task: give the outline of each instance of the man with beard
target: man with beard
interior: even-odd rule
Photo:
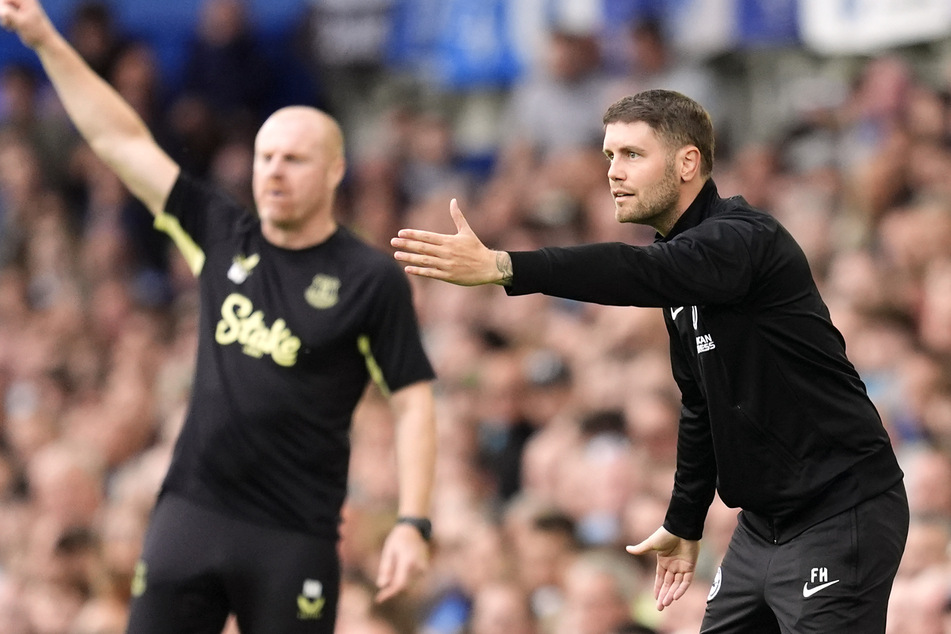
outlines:
[[[712,178],[715,133],[708,113],[694,100],[672,91],[650,90],[618,100],[604,114],[604,150],[617,221],[645,224],[657,230],[655,243],[642,247],[613,243],[520,252],[493,251],[484,246],[469,226],[455,200],[449,206],[458,233],[448,235],[404,228],[391,242],[408,273],[463,285],[500,284],[512,295],[535,293],[609,305],[661,307],[668,330],[673,373],[682,393],[676,476],[663,527],[627,551],[636,555],[657,553],[654,593],[660,611],[682,596],[693,579],[705,517],[716,490],[728,506],[740,509],[738,525],[709,594],[701,632],[884,631],[888,597],[906,540],[909,513],[900,469],[884,426],[845,350],[845,344],[816,288],[806,257],[791,235],[771,216],[749,206],[741,197],[721,199]]]
[[[342,506],[347,495],[351,419],[371,378],[388,398],[394,420],[398,487],[395,523],[384,540],[379,561],[377,601],[386,601],[405,590],[428,565],[431,524],[428,515],[434,475],[436,440],[433,370],[423,347],[407,278],[387,255],[371,247],[334,219],[334,200],[346,168],[343,135],[335,119],[309,106],[285,106],[268,117],[255,137],[252,183],[254,211],[246,209],[222,191],[187,174],[156,142],[142,120],[111,86],[98,77],[55,29],[38,0],[0,0],[0,25],[15,32],[37,54],[68,115],[93,150],[155,217],[155,225],[174,238],[199,282],[200,307],[197,360],[188,411],[153,513],[133,581],[128,633],[219,634],[231,612],[242,633],[334,633],[341,565],[337,548]]]

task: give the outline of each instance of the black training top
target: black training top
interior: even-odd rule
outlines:
[[[197,362],[189,410],[162,489],[254,522],[334,537],[346,490],[349,455],[349,431],[352,414],[371,377],[391,392],[435,376],[422,347],[407,278],[394,261],[341,227],[322,244],[299,250],[281,249],[264,240],[258,219],[220,192],[182,175],[155,225],[175,238],[200,281],[200,314]]]
[[[774,541],[785,541],[807,527],[894,486],[903,477],[882,422],[857,373],[846,356],[844,340],[833,324],[815,284],[805,256],[790,234],[773,217],[750,207],[741,197],[722,199],[710,180],[670,232],[645,248],[616,243],[511,253],[514,276],[510,294],[535,292],[603,304],[664,307],[674,375],[683,395],[678,444],[677,473],[665,525],[670,532],[683,538],[699,539],[715,488],[728,506],[739,508],[761,534]]]

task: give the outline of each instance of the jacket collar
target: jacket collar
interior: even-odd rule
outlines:
[[[665,236],[656,233],[655,241],[662,242],[668,241],[685,231],[698,225],[709,216],[712,208],[712,203],[719,198],[717,189],[713,179],[709,178],[704,184],[697,196],[679,218],[669,233]]]

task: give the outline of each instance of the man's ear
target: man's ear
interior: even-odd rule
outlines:
[[[679,168],[679,176],[682,182],[690,182],[699,176],[701,163],[701,157],[699,149],[695,146],[691,145],[687,145],[680,149],[677,156],[678,159],[677,164]]]
[[[336,189],[342,181],[346,172],[346,161],[343,157],[339,157],[335,165],[331,167],[331,181],[333,186],[332,189]]]

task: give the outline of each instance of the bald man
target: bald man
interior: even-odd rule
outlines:
[[[0,0],[0,23],[36,52],[68,113],[90,146],[155,216],[155,226],[173,237],[199,281],[201,308],[197,364],[189,410],[155,508],[135,575],[129,633],[219,634],[229,613],[235,613],[241,633],[283,632],[333,633],[339,582],[337,528],[346,490],[351,416],[371,377],[389,399],[396,423],[399,485],[398,517],[383,546],[378,580],[380,602],[400,592],[428,565],[429,511],[435,453],[433,370],[422,347],[407,278],[388,256],[366,245],[333,218],[334,195],[346,169],[341,130],[333,118],[313,108],[298,106],[280,109],[263,124],[255,140],[253,187],[256,214],[242,208],[221,192],[189,176],[157,145],[143,121],[121,97],[92,71],[52,25],[37,0]]]

